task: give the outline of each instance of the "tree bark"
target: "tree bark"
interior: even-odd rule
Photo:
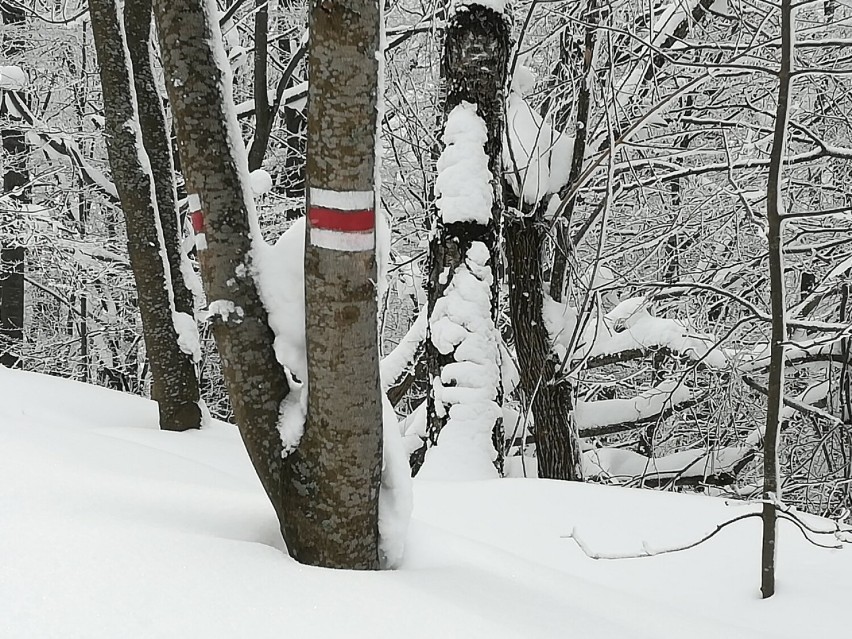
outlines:
[[[174,177],[175,171],[170,146],[170,140],[160,93],[154,79],[151,62],[152,44],[152,9],[151,0],[124,0],[124,24],[133,72],[133,79],[144,148],[148,156],[155,187],[157,208],[165,242],[165,248],[173,290],[175,310],[194,317],[194,302],[192,293],[187,284],[180,264],[184,259],[181,247],[181,231]]]
[[[232,103],[231,82],[212,5],[202,0],[155,0],[154,5],[168,89],[175,117],[180,153],[190,194],[199,199],[203,215],[204,248],[198,252],[206,293],[210,302],[231,311],[213,314],[213,329],[237,423],[257,473],[276,510],[289,553],[300,562],[343,568],[378,568],[378,490],[381,468],[381,405],[379,399],[374,259],[372,251],[356,252],[344,259],[331,250],[311,245],[306,248],[306,305],[312,331],[307,335],[310,390],[307,421],[299,446],[286,456],[278,428],[279,408],[290,390],[284,368],[275,360],[272,334],[254,277],[252,242],[260,240],[248,191],[248,168]],[[342,189],[372,192],[375,120],[378,31],[378,7],[364,2],[322,3],[314,7],[311,108],[313,113],[311,176],[320,192]]]
[[[510,313],[515,336],[515,344],[524,407],[530,409],[533,417],[539,478],[544,478],[582,481],[581,454],[579,440],[572,418],[573,406],[572,389],[569,380],[560,374],[561,363],[552,350],[552,343],[543,318],[542,248],[548,224],[542,219],[541,206],[531,215],[516,214],[507,216],[506,227],[506,256],[508,265]]]
[[[210,320],[235,418],[251,460],[281,522],[285,521],[284,488],[287,463],[282,455],[283,446],[277,427],[280,403],[290,392],[284,369],[277,361],[273,349],[274,337],[252,273],[254,269],[246,162],[239,164],[234,152],[242,142],[233,113],[225,105],[232,100],[230,75],[226,70],[227,60],[218,60],[213,48],[222,38],[218,24],[210,13],[211,6],[204,0],[155,0],[153,4],[167,86],[175,122],[180,156],[189,194],[199,198],[203,214],[204,249],[198,254],[207,300],[234,311],[215,313]],[[281,526],[289,551],[293,551],[285,527]]]
[[[306,563],[360,569],[378,569],[378,502],[382,457],[382,408],[380,395],[377,326],[374,190],[376,117],[380,42],[380,10],[375,0],[322,0],[313,4],[310,20],[307,167],[308,205],[305,256],[306,328],[309,383],[307,418],[300,448],[304,456],[296,474],[297,488],[292,497],[301,503],[290,523],[307,542],[296,557]]]
[[[148,168],[139,126],[125,39],[119,20],[115,0],[91,0],[90,5],[93,33],[99,62],[105,110],[107,148],[114,180],[120,197],[127,227],[128,250],[136,284],[144,338],[153,380],[153,396],[157,399],[161,428],[168,430],[185,430],[199,427],[201,419],[197,381],[191,356],[183,352],[178,343],[170,281],[162,246],[163,242],[154,195],[153,178]]]

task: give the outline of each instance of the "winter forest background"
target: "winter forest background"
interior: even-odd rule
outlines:
[[[382,385],[394,413],[385,405],[385,425],[396,423],[413,472],[434,480],[542,477],[752,500],[813,532],[797,512],[829,518],[842,527],[852,505],[852,278],[852,121],[852,4],[840,1],[688,0],[399,2],[385,2],[376,202],[390,230],[378,229],[378,344]],[[146,134],[143,90],[107,87],[92,24],[113,2],[84,3],[1,0],[0,55],[3,191],[0,202],[0,364],[159,399],[169,390],[152,388],[151,359],[143,335],[138,278],[129,256],[120,172],[106,148],[126,120],[110,122],[109,95],[135,95],[142,139]],[[300,445],[307,400],[299,389],[313,374],[305,359],[304,257],[308,96],[308,6],[300,2],[238,0],[216,7],[242,146],[235,155],[252,174],[243,186],[253,198],[266,253],[258,249],[256,271],[285,385],[278,424],[285,456]],[[186,281],[192,297],[171,288],[170,327],[195,370],[199,395],[213,419],[235,421],[211,327],[243,310],[204,296],[198,274],[200,246],[180,153],[163,68],[167,46],[151,41],[150,85],[168,142],[145,170],[173,185],[174,248],[164,263]],[[132,44],[151,9],[127,0],[119,6],[136,83],[140,74]],[[171,232],[160,222],[159,239]]]

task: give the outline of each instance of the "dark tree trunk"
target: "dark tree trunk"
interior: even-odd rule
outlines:
[[[268,44],[268,0],[258,0],[255,13],[254,80],[255,129],[254,138],[248,153],[248,165],[250,171],[261,168],[271,134],[273,121],[268,98],[267,74]]]
[[[182,260],[180,216],[177,209],[174,176],[175,171],[170,146],[170,142],[161,98],[153,76],[151,63],[152,41],[152,13],[151,0],[124,0],[124,24],[133,72],[133,80],[136,93],[139,119],[144,147],[149,159],[155,188],[157,206],[173,290],[175,310],[194,317],[194,300],[181,269]]]
[[[582,480],[580,444],[572,418],[573,405],[572,389],[568,379],[560,374],[561,363],[552,350],[552,343],[543,318],[542,248],[548,223],[537,213],[529,215],[507,215],[505,233],[509,280],[510,313],[515,336],[515,344],[524,406],[532,410],[539,477],[566,480]]]
[[[0,364],[9,367],[17,367],[22,365],[21,353],[22,349],[25,307],[24,282],[25,249],[11,232],[4,238],[0,237]],[[6,168],[3,177],[3,193],[23,204],[31,202],[27,162],[27,147],[24,132],[10,126],[2,130],[2,145]],[[27,14],[20,5],[0,1],[0,12],[4,24],[16,28],[25,24]],[[10,37],[3,54],[11,59],[21,52],[24,44],[22,37]],[[7,111],[4,91],[0,91],[0,118],[12,120],[19,119]],[[26,91],[14,91],[20,100],[27,102]]]
[[[766,425],[764,440],[764,471],[762,519],[763,525],[761,568],[761,590],[763,598],[771,597],[775,591],[777,516],[777,503],[781,498],[781,485],[779,479],[780,420],[784,395],[785,344],[787,340],[783,242],[783,226],[782,175],[789,110],[795,22],[793,18],[792,0],[781,0],[781,60],[778,74],[779,84],[778,104],[775,117],[767,190],[768,258],[770,277],[771,332]]]
[[[476,114],[484,121],[487,132],[485,149],[492,178],[493,205],[491,219],[486,225],[473,220],[444,223],[436,209],[429,248],[428,277],[426,284],[430,322],[427,329],[426,356],[429,380],[441,379],[441,372],[445,367],[463,359],[454,349],[442,354],[433,342],[432,316],[438,301],[445,295],[453,280],[453,276],[463,264],[473,243],[483,243],[488,249],[492,276],[491,297],[492,301],[491,320],[496,325],[499,276],[496,266],[500,261],[498,241],[503,208],[500,180],[502,169],[502,142],[505,117],[505,85],[509,52],[509,29],[506,17],[482,5],[473,4],[452,12],[446,30],[442,66],[447,91],[444,106],[445,119],[462,101],[476,105]],[[437,405],[434,387],[430,386],[427,398],[427,447],[435,445],[450,413]],[[493,439],[497,457],[495,461],[498,471],[502,470],[502,420],[498,418],[494,425]],[[414,463],[420,463],[423,454],[414,456]]]
[[[161,428],[168,430],[185,430],[199,427],[201,416],[196,374],[192,358],[179,347],[169,278],[153,190],[153,178],[147,167],[136,106],[133,100],[133,82],[129,72],[130,60],[125,57],[125,42],[115,0],[91,0],[90,11],[104,98],[106,140],[112,174],[121,202],[127,228],[128,250],[136,284],[144,338],[153,380],[153,395],[158,403]]]

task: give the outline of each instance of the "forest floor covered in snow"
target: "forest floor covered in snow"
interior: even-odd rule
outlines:
[[[0,637],[5,639],[92,638],[406,638],[557,638],[609,639],[726,637],[731,638],[846,636],[852,589],[852,547],[830,551],[810,545],[791,523],[781,522],[777,596],[762,602],[758,592],[760,528],[756,517],[737,522],[694,550],[639,559],[592,560],[570,536],[573,532],[592,551],[604,554],[637,553],[689,543],[713,530],[718,524],[757,508],[712,498],[528,479],[449,483],[415,481],[415,505],[402,569],[377,573],[337,571],[301,566],[286,556],[272,509],[254,474],[235,427],[218,422],[200,432],[168,433],[156,429],[156,408],[150,401],[83,384],[0,368]]]

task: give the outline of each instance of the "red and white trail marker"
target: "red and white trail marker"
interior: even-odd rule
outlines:
[[[195,237],[195,246],[198,251],[205,250],[207,247],[206,237],[204,233],[204,213],[201,204],[200,196],[195,193],[189,193],[187,200],[190,220]]]
[[[336,191],[311,187],[309,195],[310,207],[308,213],[311,245],[334,250],[352,252],[373,250],[375,246],[375,222],[374,191]]]

